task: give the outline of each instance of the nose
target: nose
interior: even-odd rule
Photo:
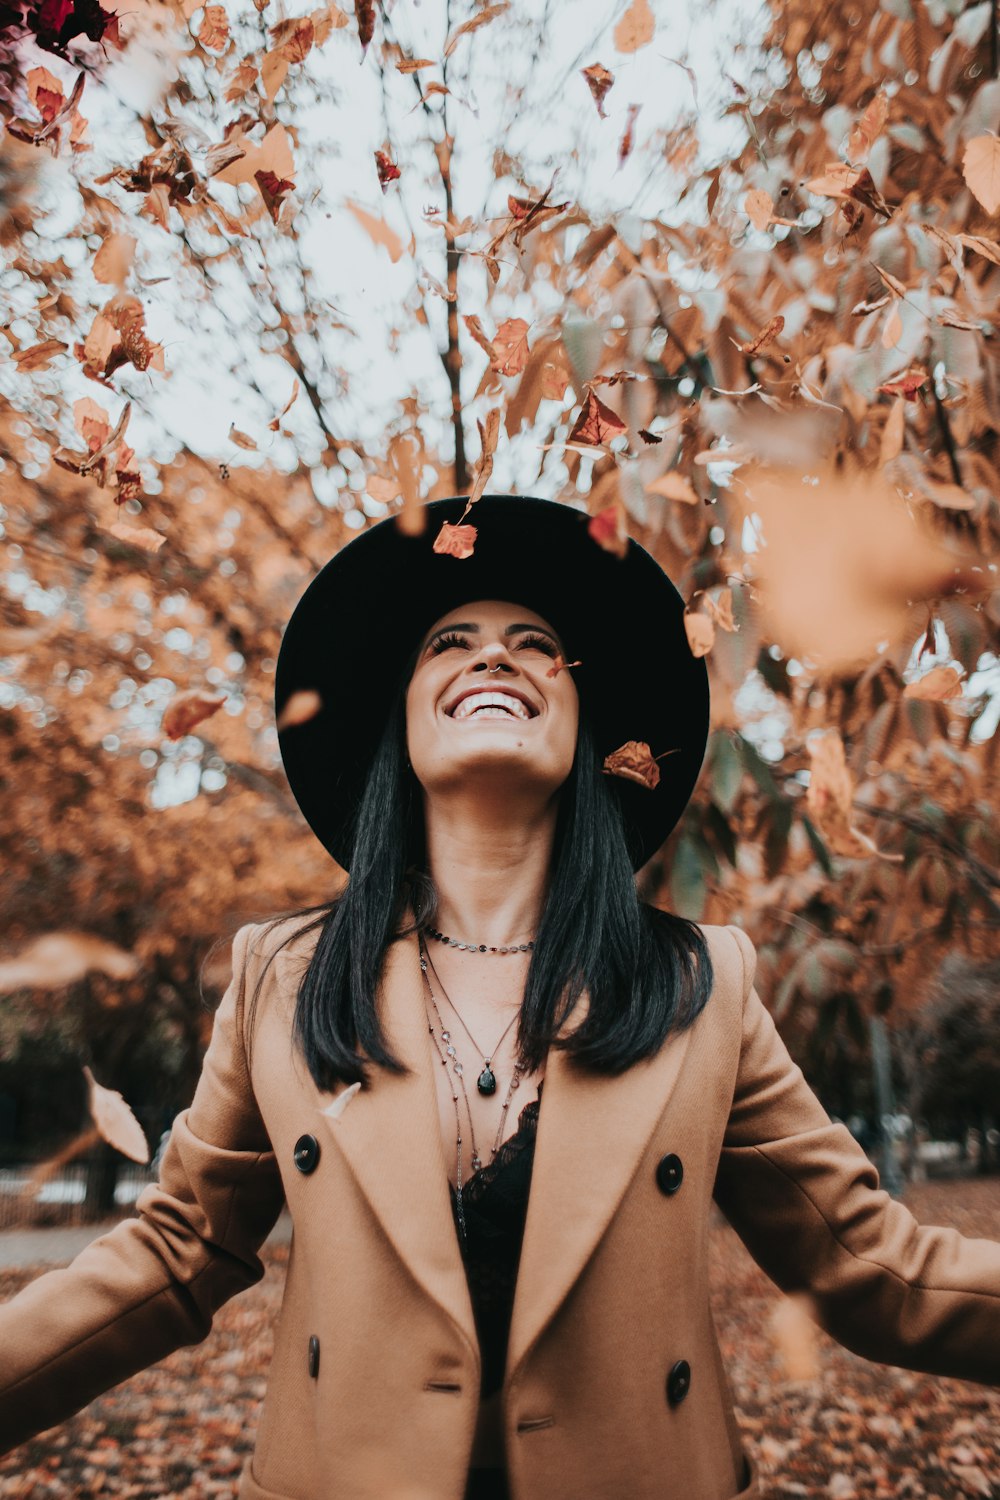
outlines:
[[[487,675],[495,675],[501,673],[517,673],[514,665],[509,659],[507,647],[502,642],[495,641],[484,644],[480,659],[473,665],[472,670],[479,672],[485,671]]]

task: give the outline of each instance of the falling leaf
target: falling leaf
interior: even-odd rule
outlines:
[[[542,370],[541,393],[543,399],[562,401],[571,379],[565,358],[560,347],[555,358],[546,361]]]
[[[270,172],[280,179],[294,179],[295,168],[289,141],[283,125],[277,123],[268,130],[260,144],[256,144],[241,132],[235,131],[229,138],[231,144],[242,149],[243,156],[216,174],[216,180],[235,185],[255,181],[257,172]]]
[[[290,695],[276,721],[276,728],[279,732],[309,721],[317,715],[322,708],[322,699],[319,693],[312,689],[296,690]]]
[[[715,623],[709,614],[689,610],[685,610],[683,618],[689,646],[694,657],[700,658],[708,654],[714,644],[715,638]]]
[[[419,70],[436,65],[434,60],[423,58],[416,59],[404,59],[396,62],[396,67],[397,71],[403,74],[410,74]]]
[[[106,236],[95,255],[92,265],[92,272],[96,280],[102,283],[123,286],[131,268],[137,244],[136,237],[125,233],[113,233]]]
[[[989,215],[995,215],[1000,209],[1000,140],[993,132],[974,137],[967,143],[963,157],[963,174],[966,182],[978,202]]]
[[[961,671],[950,665],[940,665],[932,668],[921,677],[908,683],[903,692],[903,697],[923,701],[944,701],[961,697],[963,692]]]
[[[927,371],[919,366],[913,366],[901,374],[893,377],[878,386],[877,390],[884,393],[898,395],[915,402],[917,398],[917,393],[925,384],[928,378]]]
[[[671,500],[675,500],[687,504],[700,504],[700,498],[687,477],[676,471],[670,471],[646,486],[648,492]]]
[[[496,372],[505,376],[513,376],[521,373],[524,369],[529,351],[527,338],[529,326],[523,318],[511,318],[504,321],[498,328],[492,342],[493,350],[491,365]]]
[[[340,1118],[347,1106],[362,1088],[361,1082],[357,1081],[343,1088],[332,1101],[320,1111],[332,1121]]]
[[[347,198],[346,205],[369,235],[373,242],[386,248],[392,262],[399,262],[405,247],[399,237],[384,220],[373,215],[351,200]]]
[[[374,0],[355,0],[355,14],[357,22],[363,61],[374,33],[375,21],[375,7]]]
[[[61,931],[43,933],[33,938],[15,954],[0,959],[0,994],[7,994],[19,989],[47,991],[62,989],[79,981],[92,971],[103,973],[117,980],[133,979],[141,967],[135,956],[112,943],[86,932]]]
[[[742,353],[750,355],[757,353],[771,343],[783,330],[785,321],[783,315],[775,315],[764,328],[757,333],[753,339],[739,346]]]
[[[853,827],[852,820],[854,788],[853,777],[847,764],[842,740],[837,729],[828,729],[806,741],[811,763],[809,785],[806,797],[807,808],[832,852],[847,858],[861,858],[881,852],[870,838]],[[881,856],[896,863],[904,858],[900,855]]]
[[[105,1087],[97,1083],[89,1067],[85,1065],[83,1070],[88,1086],[88,1109],[101,1136],[105,1141],[131,1160],[146,1164],[150,1159],[147,1141],[141,1126],[120,1092]]]
[[[15,351],[12,356],[20,372],[24,373],[47,368],[51,360],[57,355],[67,350],[68,346],[65,342],[51,337],[25,349]]]
[[[480,456],[475,466],[473,477],[473,483],[466,510],[480,498],[492,473],[495,452],[500,427],[501,409],[497,406],[488,413],[485,425],[479,423],[482,446]]]
[[[56,119],[65,106],[65,98],[60,81],[45,67],[36,67],[29,70],[25,80],[30,101],[45,122],[50,123]]]
[[[625,517],[623,504],[619,501],[602,509],[587,522],[588,533],[595,542],[605,550],[623,559],[628,551],[628,534],[625,527]]]
[[[280,48],[267,53],[262,60],[260,68],[260,75],[264,96],[269,103],[273,102],[277,93],[284,83],[289,69],[289,61]]]
[[[584,664],[579,660],[567,663],[561,655],[557,653],[552,666],[547,670],[546,675],[549,679],[557,677],[560,671],[566,670]]]
[[[903,326],[898,304],[894,302],[885,322],[881,338],[882,347],[887,349],[896,347],[900,341],[903,331]]]
[[[646,444],[653,445],[658,445],[663,441],[662,437],[653,433],[645,428],[641,428],[637,430],[639,436]]]
[[[488,23],[508,9],[510,0],[502,0],[502,2],[486,6],[470,19],[460,24],[452,35],[445,48],[443,56],[446,60],[452,54],[458,42],[462,37]]]
[[[223,51],[229,43],[229,20],[224,6],[210,3],[204,6],[203,20],[196,36],[199,43],[208,50]]]
[[[773,200],[769,194],[761,190],[751,190],[745,196],[743,206],[754,227],[761,231],[765,231],[773,218]]]
[[[227,102],[234,103],[243,97],[253,85],[258,75],[258,68],[251,62],[244,58],[238,65],[225,90],[225,98]]]
[[[257,451],[258,445],[254,439],[231,424],[228,434],[228,439],[245,450],[253,451]]]
[[[199,689],[191,689],[176,693],[167,705],[162,717],[161,728],[169,740],[174,741],[184,738],[199,724],[214,714],[227,701],[224,693],[209,693]]]
[[[660,771],[656,762],[675,751],[667,751],[654,758],[649,745],[643,741],[630,740],[604,758],[602,769],[604,773],[630,780],[647,789],[655,789],[660,780]]]
[[[852,162],[858,165],[867,160],[874,143],[881,134],[887,121],[889,105],[888,97],[881,89],[872,99],[852,132],[848,142],[847,153]]]
[[[634,125],[641,108],[641,104],[631,104],[628,109],[625,127],[619,146],[617,165],[619,169],[631,154],[633,147]]]
[[[889,272],[876,264],[872,263],[875,270],[885,285],[898,297],[902,299],[907,296],[908,288],[897,278]]]
[[[728,586],[720,589],[718,598],[713,598],[711,594],[706,593],[703,598],[706,609],[714,624],[730,633],[736,632],[739,628],[734,619],[732,590]]]
[[[280,21],[268,28],[273,48],[279,48],[289,63],[298,64],[302,62],[312,49],[315,37],[314,24],[310,16],[297,16]]]
[[[784,1370],[786,1379],[794,1381],[816,1381],[821,1375],[816,1321],[809,1313],[814,1304],[812,1297],[805,1293],[794,1293],[778,1299],[770,1318],[770,1330],[776,1350]]]
[[[580,70],[587,82],[594,100],[600,117],[607,118],[606,112],[604,108],[604,100],[614,81],[614,74],[598,62]]]
[[[137,527],[121,521],[117,521],[103,529],[117,539],[146,552],[157,553],[168,538],[149,527]]]
[[[614,44],[618,51],[624,53],[632,53],[642,48],[652,40],[655,30],[654,17],[647,0],[633,0],[614,29]]]
[[[626,425],[617,414],[600,400],[592,389],[588,389],[587,396],[579,416],[567,440],[568,443],[577,443],[588,446],[603,446],[627,431]]]
[[[296,400],[300,389],[298,377],[293,380],[292,391],[285,405],[279,414],[269,422],[268,426],[271,431],[278,431],[282,419],[287,413]]]
[[[384,195],[390,182],[399,179],[401,175],[400,169],[392,162],[388,154],[381,149],[374,152],[379,182]]]
[[[432,549],[435,553],[447,555],[462,559],[472,556],[477,535],[477,528],[469,524],[455,524],[443,522]]]
[[[257,171],[253,174],[266,207],[274,223],[278,223],[284,203],[288,194],[294,190],[294,182],[277,176],[273,171]]]

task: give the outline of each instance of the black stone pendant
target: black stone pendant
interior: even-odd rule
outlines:
[[[477,1081],[477,1086],[481,1094],[486,1095],[492,1095],[496,1090],[496,1078],[488,1064],[484,1068]]]

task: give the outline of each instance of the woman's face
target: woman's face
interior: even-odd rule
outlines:
[[[544,617],[523,606],[496,600],[481,600],[459,606],[440,617],[424,636],[406,697],[408,754],[415,774],[426,792],[451,790],[484,779],[492,792],[534,789],[549,797],[565,782],[573,764],[578,728],[578,694],[569,669],[548,675],[558,655],[566,659],[562,641]]]

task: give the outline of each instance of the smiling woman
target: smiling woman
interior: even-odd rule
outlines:
[[[434,523],[457,521],[463,500],[430,504],[423,537],[404,537],[386,521],[343,548],[304,591],[284,635],[275,682],[278,720],[294,692],[315,694],[320,712],[279,732],[286,774],[305,818],[348,874],[327,902],[236,933],[233,969],[191,1107],[176,1118],[157,1182],[140,1196],[137,1215],[0,1307],[0,1452],[16,1445],[175,1348],[205,1338],[217,1308],[264,1273],[258,1252],[285,1201],[295,1228],[255,1451],[240,1476],[240,1500],[593,1500],[612,1495],[637,1500],[747,1500],[761,1491],[738,1428],[709,1302],[708,1223],[717,1204],[779,1288],[802,1294],[816,1321],[851,1350],[887,1364],[1000,1385],[1000,1245],[919,1223],[879,1187],[878,1174],[846,1127],[832,1121],[790,1057],[754,985],[755,949],[738,927],[700,926],[640,901],[633,875],[676,825],[698,777],[708,730],[707,671],[687,646],[681,596],[653,559],[632,541],[621,560],[595,545],[579,512],[546,501],[487,496],[477,502],[475,553],[461,560],[433,552]],[[665,766],[654,785],[604,773],[626,741],[645,741]],[[366,620],[363,649],[331,651]]]

